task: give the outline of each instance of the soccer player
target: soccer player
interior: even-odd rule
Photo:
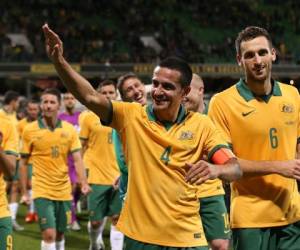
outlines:
[[[244,178],[232,183],[231,213],[230,217],[233,230],[233,239],[234,249],[240,250],[265,249],[295,250],[300,248],[300,197],[297,191],[296,179],[300,180],[300,169],[299,164],[288,164],[294,162],[299,142],[300,133],[299,118],[300,107],[298,90],[293,87],[274,80],[271,75],[272,64],[276,58],[276,53],[269,34],[264,28],[250,26],[239,32],[236,42],[237,61],[244,71],[244,78],[228,89],[214,96],[211,101],[208,114],[222,131],[228,143],[232,145],[233,151],[239,159],[241,167],[244,172]],[[256,161],[262,161],[259,166]]]
[[[12,218],[13,228],[16,231],[20,231],[25,230],[23,226],[19,225],[16,219],[19,205],[18,201],[19,191],[19,159],[17,159],[17,161],[14,175],[13,175],[12,179],[7,182],[10,190],[9,201],[9,206],[11,213]],[[18,92],[12,91],[10,90],[5,93],[4,98],[4,105],[2,109],[0,111],[0,117],[3,117],[10,120],[13,124],[13,126],[17,127],[18,121],[16,112],[18,109],[20,100],[20,96]]]
[[[224,190],[222,186],[222,182],[218,179],[213,180],[208,180],[199,187],[198,195],[200,203],[200,215],[202,220],[203,226],[204,231],[206,238],[210,244],[212,250],[227,250],[229,247],[230,230],[228,217],[228,213],[225,205],[224,194]],[[186,109],[196,112],[203,113],[205,108],[204,101],[204,83],[201,77],[194,73],[191,83],[191,89],[189,93],[184,100],[184,104]]]
[[[7,120],[6,118],[0,117],[0,250],[13,250],[12,225],[12,219],[8,207],[8,203],[6,197],[6,185],[4,180],[4,176],[9,178],[13,176],[15,170],[18,145],[18,137],[17,132],[11,121]]]
[[[80,124],[80,138],[84,149],[85,147],[84,158],[84,163],[88,170],[88,182],[91,186],[92,190],[88,197],[89,221],[88,228],[90,239],[90,250],[104,249],[101,226],[103,222],[104,217],[110,216],[112,220],[110,235],[111,246],[112,250],[119,250],[123,249],[123,235],[115,226],[118,220],[121,208],[121,202],[119,192],[113,188],[113,184],[115,180],[120,174],[117,164],[112,138],[112,134],[116,133],[112,128],[101,125],[99,118],[97,115],[90,111],[84,115],[84,117]],[[106,80],[99,84],[96,90],[109,100],[116,100],[117,96],[117,91],[114,81]]]
[[[199,212],[199,204],[197,196],[198,187],[193,184],[200,184],[209,179],[221,178],[228,181],[237,179],[242,175],[236,159],[222,139],[220,134],[208,117],[195,113],[188,113],[181,104],[183,99],[189,91],[189,85],[192,78],[192,71],[188,64],[177,58],[170,58],[163,61],[153,71],[151,96],[153,101],[151,105],[143,106],[137,103],[112,102],[94,90],[90,83],[72,69],[63,56],[63,49],[61,39],[45,24],[43,28],[46,39],[47,54],[52,61],[59,75],[69,90],[80,101],[99,116],[103,122],[115,128],[121,136],[129,174],[128,187],[126,198],[118,223],[118,228],[127,236],[125,249],[165,249],[169,247],[176,249],[184,248],[189,249],[207,249],[207,244],[202,228]],[[220,165],[216,165],[200,160],[204,152],[208,152],[209,160]]]
[[[140,105],[145,105],[147,102],[147,96],[146,89],[144,84],[138,77],[138,76],[133,73],[128,73],[119,77],[118,80],[117,87],[121,96],[122,100],[128,102],[136,102],[142,104]],[[113,141],[118,164],[121,174],[117,182],[118,183],[121,200],[124,201],[126,194],[127,190],[128,176],[128,169],[125,161],[123,152],[122,145],[119,135],[117,133],[113,133]]]
[[[22,135],[21,164],[21,178],[23,197],[24,201],[28,201],[28,196],[26,187],[27,167],[29,157],[33,167],[32,187],[34,204],[38,215],[39,223],[42,233],[41,250],[64,250],[64,233],[68,224],[70,223],[71,216],[70,212],[71,202],[71,185],[68,174],[67,159],[68,153],[72,152],[75,166],[81,185],[81,189],[84,194],[89,192],[90,189],[86,179],[80,152],[81,147],[78,135],[75,129],[72,125],[57,118],[61,100],[61,93],[56,89],[47,89],[42,93],[41,100],[41,105],[42,117],[28,125],[26,127]]]
[[[26,117],[19,121],[17,127],[18,133],[20,137],[21,137],[24,130],[26,126],[32,122],[37,120],[40,110],[39,106],[39,102],[32,99],[33,100],[28,100],[26,104]],[[25,218],[25,222],[29,223],[33,222],[37,222],[37,215],[35,212],[34,208],[34,204],[33,202],[29,204],[29,210]],[[31,183],[32,175],[32,165],[33,164],[29,163],[28,168],[28,180],[27,184],[29,197],[31,200],[32,196],[32,191],[31,187],[32,187]]]
[[[70,229],[76,231],[80,230],[81,228],[77,220],[76,213],[76,209],[77,203],[80,197],[80,186],[77,180],[77,177],[73,159],[71,154],[68,157],[68,169],[72,187],[72,194],[71,217],[71,224]],[[76,103],[77,101],[71,93],[67,92],[63,94],[63,102],[65,111],[59,114],[58,118],[62,120],[66,121],[72,124],[78,133],[79,133],[79,123],[78,119],[80,114],[80,112],[75,110]]]

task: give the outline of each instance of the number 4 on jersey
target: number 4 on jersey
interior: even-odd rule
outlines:
[[[168,146],[164,151],[161,156],[160,158],[167,166],[168,164],[168,163],[170,160],[169,156],[171,152],[171,146]]]

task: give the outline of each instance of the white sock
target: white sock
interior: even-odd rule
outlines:
[[[10,203],[9,206],[11,214],[12,220],[16,220],[16,216],[18,208],[18,203],[14,202],[15,203]]]
[[[124,237],[123,233],[120,232],[115,226],[111,225],[110,236],[111,250],[122,250],[123,248],[123,241]]]
[[[56,250],[65,250],[65,239],[64,239],[60,241],[56,241]]]
[[[94,246],[98,245],[97,244],[97,240],[100,234],[100,227],[96,229],[92,228],[91,223],[89,220],[87,227],[88,225],[88,230],[90,241],[90,243]]]
[[[55,242],[51,243],[47,243],[43,241],[41,243],[41,250],[56,250],[56,246]]]
[[[101,238],[107,221],[107,217],[104,217],[104,218],[100,227],[100,230]]]
[[[34,213],[35,212],[34,209],[34,203],[32,199],[32,190],[30,190],[28,191],[29,197],[31,202],[29,206],[29,211],[30,213]]]

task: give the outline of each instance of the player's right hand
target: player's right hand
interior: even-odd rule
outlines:
[[[44,24],[42,28],[44,33],[45,39],[45,45],[47,54],[49,58],[53,63],[57,63],[62,61],[63,59],[63,44],[61,40],[57,34],[52,30],[49,28],[48,24]]]
[[[291,178],[298,180],[300,180],[300,159],[294,159],[292,160],[284,161],[282,167],[279,172],[281,175],[286,177]]]

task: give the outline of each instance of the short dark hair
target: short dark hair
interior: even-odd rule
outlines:
[[[122,100],[123,98],[124,100],[125,94],[123,91],[123,86],[126,80],[127,82],[127,80],[132,78],[139,79],[137,75],[135,73],[131,72],[130,72],[128,73],[127,73],[119,77],[117,83],[117,87],[121,96]]]
[[[192,78],[192,70],[188,63],[181,59],[177,57],[168,57],[160,62],[158,65],[160,67],[169,68],[167,69],[178,70],[176,71],[180,72],[180,77],[179,82],[181,85],[181,87],[185,87],[190,86],[190,85]]]
[[[30,104],[35,104],[39,105],[40,103],[40,101],[34,98],[30,98],[32,99],[27,99],[26,102],[26,106],[28,106]]]
[[[241,51],[241,43],[244,41],[248,41],[256,38],[262,36],[266,38],[268,41],[271,49],[273,47],[272,43],[271,38],[267,30],[263,28],[255,26],[248,26],[240,32],[239,33],[235,41],[236,52],[240,55]]]
[[[99,83],[96,89],[98,91],[100,91],[102,87],[110,85],[113,85],[116,90],[116,83],[112,80],[106,79],[108,80],[105,80]]]
[[[13,101],[19,100],[18,99],[20,95],[19,93],[15,91],[10,90],[6,92],[4,96],[4,100],[3,101],[4,105],[8,105],[9,104]]]
[[[60,104],[61,100],[61,93],[58,89],[54,88],[48,88],[46,89],[42,92],[41,96],[48,94],[50,94],[56,96]]]

